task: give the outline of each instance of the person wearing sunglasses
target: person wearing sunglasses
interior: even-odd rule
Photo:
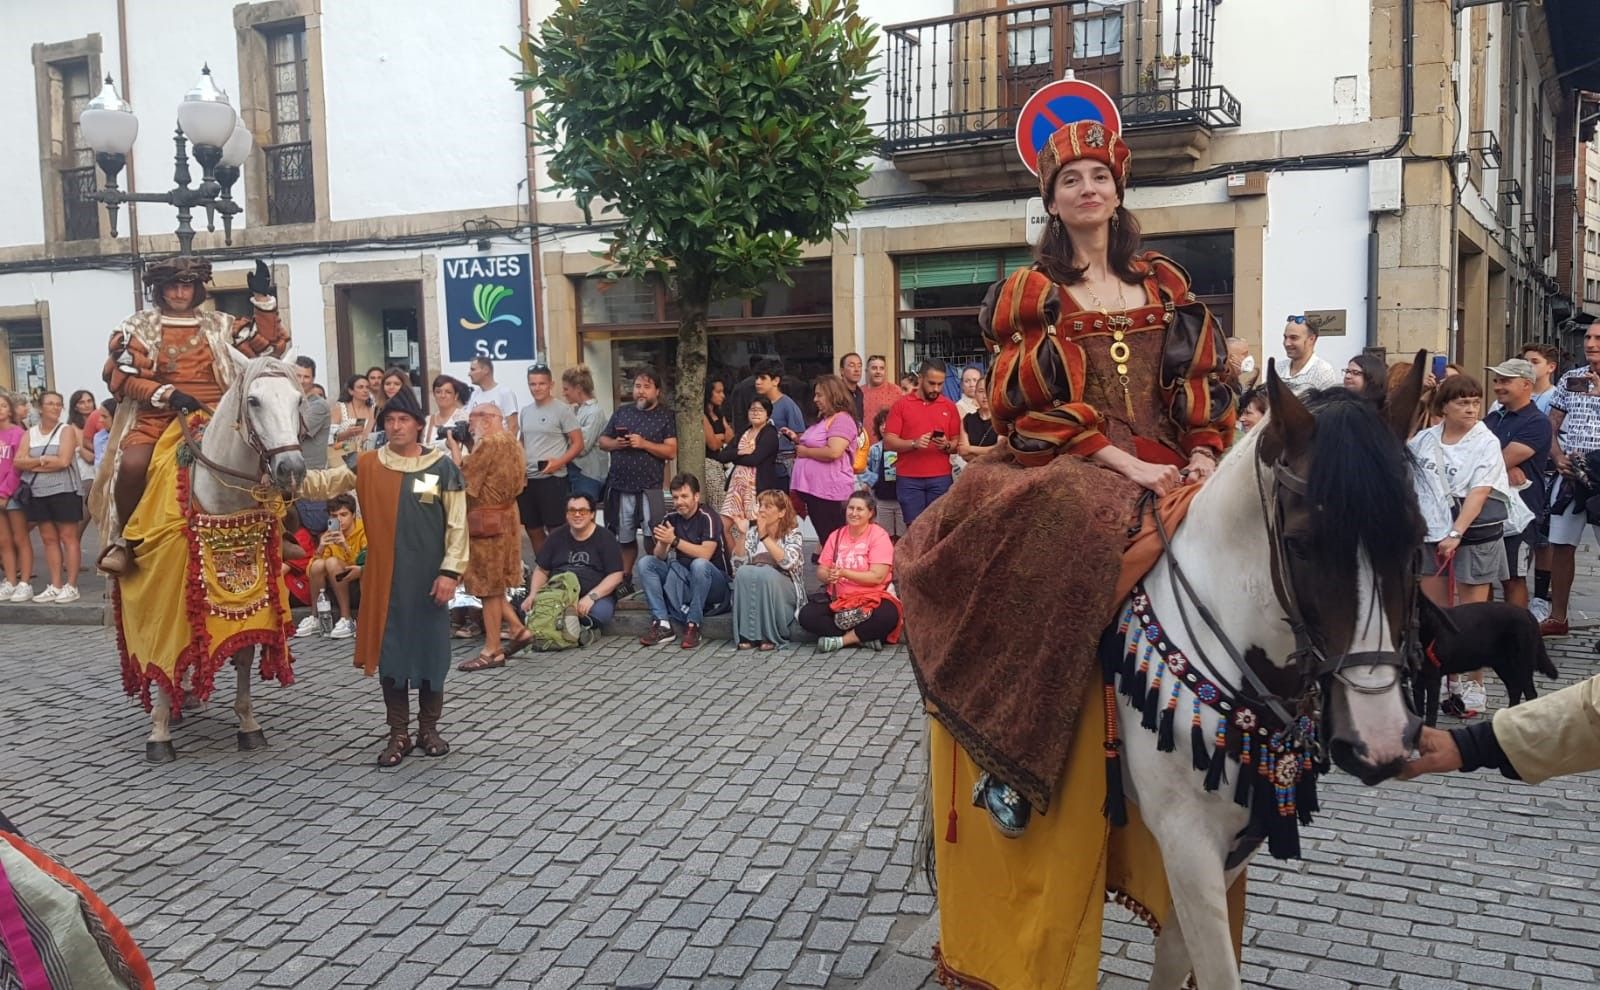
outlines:
[[[1315,353],[1318,337],[1318,329],[1306,316],[1291,314],[1286,319],[1283,338],[1283,348],[1290,363],[1286,372],[1282,374],[1282,380],[1299,398],[1311,391],[1342,386],[1342,374],[1327,361]]]

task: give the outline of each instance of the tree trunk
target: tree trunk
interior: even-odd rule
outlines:
[[[686,279],[679,286],[680,320],[676,360],[675,412],[678,446],[677,471],[694,475],[703,485],[705,453],[703,403],[707,366],[707,327],[706,318],[709,305],[709,292],[696,292],[690,280]]]

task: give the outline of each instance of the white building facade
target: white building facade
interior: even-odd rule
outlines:
[[[1039,211],[1035,181],[1016,160],[1011,135],[1022,100],[1069,69],[1117,98],[1135,158],[1129,200],[1151,244],[1189,267],[1199,293],[1260,358],[1279,356],[1285,316],[1313,312],[1324,327],[1319,352],[1337,364],[1374,345],[1399,358],[1425,346],[1477,365],[1546,332],[1553,291],[1553,145],[1565,85],[1550,81],[1563,64],[1550,43],[1566,0],[1455,9],[1454,0],[1129,0],[1119,3],[865,0],[862,11],[883,28],[869,116],[885,143],[863,192],[868,204],[827,243],[812,246],[793,283],[713,308],[711,366],[734,377],[762,356],[783,359],[795,384],[830,369],[845,351],[886,355],[897,372],[928,356],[960,362],[980,357],[974,309],[987,284],[1023,262]],[[233,196],[243,204],[230,247],[206,232],[195,243],[217,265],[217,305],[243,306],[243,275],[257,257],[271,263],[298,352],[315,358],[331,395],[343,378],[379,364],[462,377],[474,352],[505,359],[514,386],[535,352],[559,369],[582,360],[593,369],[602,398],[616,398],[632,368],[653,365],[670,379],[677,313],[659,284],[597,281],[599,240],[570,199],[552,192],[526,139],[525,100],[507,82],[518,65],[504,50],[549,9],[548,0],[270,0],[202,8],[177,21],[159,0],[95,0],[18,0],[0,7],[0,82],[18,98],[0,103],[0,120],[17,139],[0,149],[0,177],[13,202],[0,216],[0,388],[98,388],[106,334],[134,305],[139,265],[176,249],[171,206],[122,209],[114,238],[104,209],[82,199],[93,165],[75,132],[76,111],[110,73],[144,124],[122,186],[152,192],[171,186],[173,146],[164,121],[207,62],[256,140]],[[474,311],[473,287],[498,284],[510,293],[489,312]]]

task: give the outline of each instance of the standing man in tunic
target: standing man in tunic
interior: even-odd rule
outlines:
[[[112,334],[103,377],[119,404],[110,429],[109,448],[115,451],[111,469],[98,475],[93,496],[95,514],[108,543],[99,560],[99,569],[113,576],[124,574],[134,563],[122,534],[122,523],[130,517],[143,495],[151,455],[161,436],[179,413],[188,414],[216,404],[235,378],[235,365],[225,351],[234,347],[251,359],[268,353],[281,357],[289,341],[280,325],[268,266],[259,261],[247,281],[255,314],[250,318],[236,318],[222,311],[200,311],[213,270],[210,263],[197,257],[183,256],[150,266],[142,277],[155,307],[130,316]]]
[[[308,474],[301,496],[324,499],[353,489],[358,495],[368,539],[368,553],[362,576],[363,602],[357,627],[355,664],[367,675],[379,674],[390,737],[377,761],[380,766],[396,766],[416,747],[429,756],[444,756],[450,748],[437,729],[444,701],[443,684],[451,663],[449,605],[469,557],[465,485],[459,469],[444,452],[421,445],[427,419],[410,389],[402,389],[384,406],[382,426],[389,441],[384,447],[360,454],[354,472],[342,465]],[[414,745],[409,733],[409,690],[418,690],[418,732]]]

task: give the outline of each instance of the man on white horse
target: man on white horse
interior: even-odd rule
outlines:
[[[96,510],[108,543],[99,560],[100,569],[113,576],[124,574],[133,561],[122,535],[122,524],[131,516],[143,494],[152,451],[175,415],[214,405],[234,379],[236,365],[225,352],[231,347],[252,358],[267,354],[281,357],[289,341],[278,319],[270,272],[260,260],[248,280],[255,312],[252,318],[237,318],[220,311],[200,311],[212,273],[211,263],[197,257],[182,256],[149,267],[143,277],[154,307],[132,315],[111,334],[103,377],[120,406],[111,426],[112,471],[102,473],[95,487]]]

